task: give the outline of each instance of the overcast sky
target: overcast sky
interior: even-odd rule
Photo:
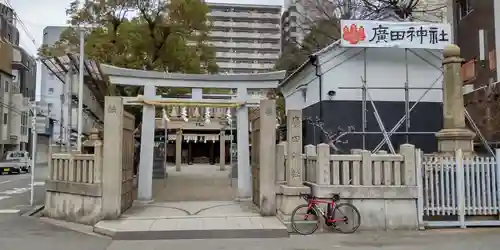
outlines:
[[[20,27],[19,28],[21,35],[21,46],[28,50],[32,54],[36,53],[36,50],[40,45],[42,41],[42,35],[44,27],[49,26],[64,25],[66,21],[65,9],[72,0],[0,0],[0,2],[8,1],[12,5],[28,31],[29,35]],[[266,4],[281,5],[284,0],[207,0],[211,2],[238,3],[247,4]],[[34,37],[34,43],[30,37]]]

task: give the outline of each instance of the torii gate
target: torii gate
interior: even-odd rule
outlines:
[[[252,194],[252,183],[251,168],[249,158],[250,154],[249,147],[249,130],[248,107],[258,107],[260,100],[267,98],[267,94],[273,89],[277,88],[279,81],[285,78],[285,71],[279,71],[266,73],[225,75],[191,74],[182,74],[121,68],[102,64],[101,69],[104,75],[108,76],[110,83],[117,85],[144,86],[144,96],[124,99],[124,105],[137,104],[143,105],[143,111],[141,131],[141,141],[138,186],[138,199],[144,201],[152,201],[153,160],[155,121],[155,105],[180,105],[189,106],[204,105],[202,106],[213,105],[217,107],[232,107],[237,106],[236,116],[237,122],[237,146],[238,198],[250,198]],[[164,98],[156,94],[156,87],[179,88],[192,88],[191,99]],[[236,89],[236,100],[203,99],[203,88]]]

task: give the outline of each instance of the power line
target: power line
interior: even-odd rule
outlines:
[[[10,1],[5,1],[5,4],[14,11],[14,17],[19,24],[21,28],[31,41],[34,45],[38,46],[38,44],[36,42],[36,40],[24,23],[19,15],[15,10],[14,8],[10,3]]]

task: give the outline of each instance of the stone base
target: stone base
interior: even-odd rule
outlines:
[[[438,141],[438,152],[444,154],[449,154],[454,155],[457,149],[462,149],[464,155],[473,154],[474,151],[473,140],[475,136],[475,133],[467,129],[444,129],[436,133],[436,137]]]
[[[277,213],[280,220],[289,228],[290,217],[293,211],[297,206],[302,204],[306,204],[306,201],[300,197],[300,194],[310,193],[310,188],[306,186],[293,187],[285,185],[280,185],[280,193],[282,193],[281,200],[278,205],[279,205]]]

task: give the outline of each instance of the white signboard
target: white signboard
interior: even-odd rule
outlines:
[[[345,47],[385,47],[408,48],[443,49],[452,42],[450,40],[451,28],[450,24],[438,23],[402,22],[373,21],[369,20],[341,20],[341,45]]]

